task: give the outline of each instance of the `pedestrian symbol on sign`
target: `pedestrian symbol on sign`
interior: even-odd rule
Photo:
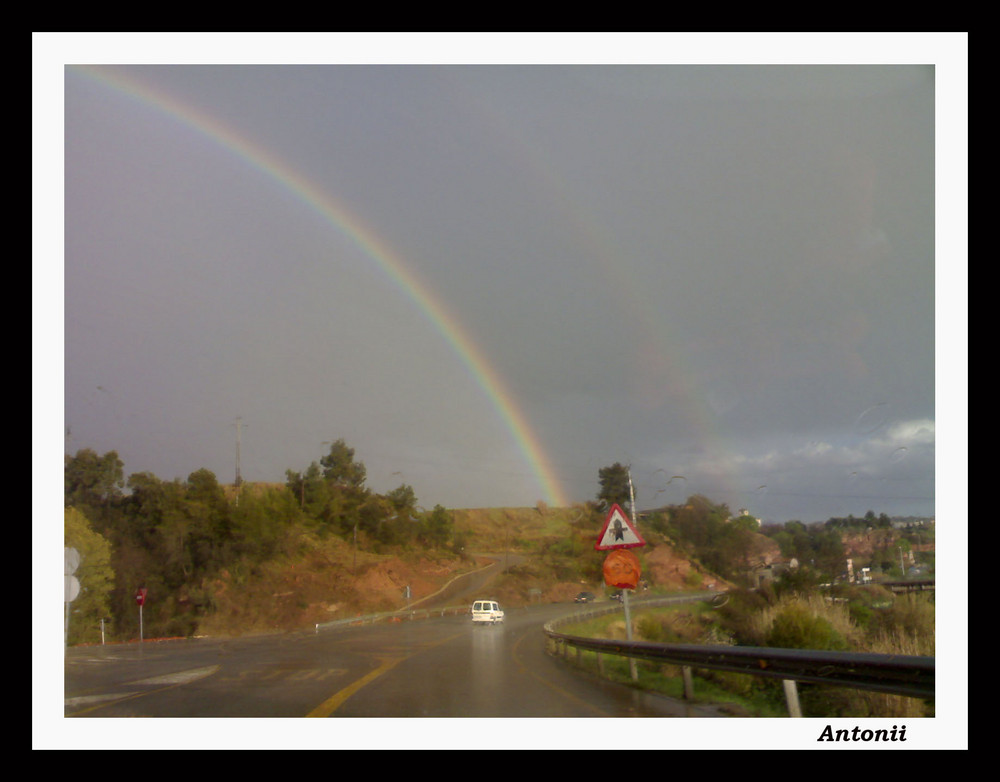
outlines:
[[[595,548],[597,550],[624,549],[644,546],[645,542],[639,534],[620,506],[614,504],[609,512]]]

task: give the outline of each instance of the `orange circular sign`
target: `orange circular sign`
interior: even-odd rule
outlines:
[[[606,584],[613,587],[635,589],[638,584],[641,574],[641,569],[638,557],[631,550],[619,549],[611,552],[604,561],[603,571]]]

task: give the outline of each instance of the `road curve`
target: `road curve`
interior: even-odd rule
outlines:
[[[492,560],[490,563],[470,572],[459,575],[438,591],[412,603],[407,607],[422,609],[471,603],[475,598],[488,596],[489,584],[499,575],[509,567],[522,563],[526,559],[520,554],[472,554],[473,558],[480,562]]]
[[[296,717],[321,718],[380,717],[723,717],[711,707],[700,707],[597,680],[546,653],[542,625],[547,621],[575,610],[570,603],[509,610],[504,624],[474,627],[467,616],[454,616],[233,640],[207,639],[69,649],[65,659],[65,717]]]

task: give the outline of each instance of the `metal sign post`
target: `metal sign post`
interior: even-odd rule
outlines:
[[[626,634],[627,640],[632,641],[632,627],[630,618],[629,603],[629,598],[630,588],[623,590],[623,601],[626,624]],[[633,520],[637,519],[637,513],[635,505],[635,500],[634,489],[631,477],[631,472],[629,468],[628,475],[630,498],[630,509]],[[635,658],[629,657],[630,669],[630,674],[633,681],[637,681],[638,676],[636,667]]]
[[[136,594],[135,598],[139,608],[140,639],[140,643],[144,640],[143,633],[143,606],[146,599],[147,592],[147,588],[140,588]]]
[[[630,590],[626,588],[622,590],[622,594],[626,629],[626,639],[632,642],[632,626],[630,614],[629,597]],[[637,681],[638,677],[636,662],[634,657],[629,657],[629,664],[630,674],[632,681]]]
[[[77,549],[66,547],[64,551],[64,647],[68,646],[68,635],[70,615],[70,604],[80,594],[80,583],[74,574],[80,565],[81,557]]]
[[[595,547],[596,550],[606,550],[611,552],[605,560],[604,566],[605,584],[621,589],[624,610],[627,640],[632,641],[632,630],[629,601],[629,592],[637,586],[641,571],[638,558],[629,550],[644,546],[645,542],[628,517],[618,505],[613,504],[609,512]],[[629,657],[631,680],[636,681],[638,677],[635,659]]]

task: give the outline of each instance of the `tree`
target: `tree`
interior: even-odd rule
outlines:
[[[124,464],[115,451],[110,451],[102,456],[90,449],[82,449],[74,456],[65,455],[64,478],[64,506],[80,508],[88,512],[101,510],[122,497],[121,489],[126,485],[123,476]],[[91,521],[97,521],[92,514]]]
[[[279,488],[270,488],[259,492],[248,493],[231,515],[233,546],[236,555],[251,563],[262,562],[287,550],[291,537],[290,532],[302,517],[299,498]]]
[[[76,549],[80,556],[80,564],[74,575],[80,583],[80,591],[77,597],[70,605],[70,617],[68,643],[96,642],[101,639],[100,631],[101,621],[111,617],[111,594],[114,588],[115,576],[111,563],[111,544],[102,536],[93,530],[86,516],[80,510],[71,507],[64,510],[64,546]]]
[[[366,480],[366,469],[363,463],[354,461],[355,450],[347,446],[343,439],[339,439],[331,445],[330,452],[319,461],[324,469],[324,478],[335,486],[362,489]]]
[[[833,530],[818,528],[812,542],[813,555],[815,559],[815,567],[822,573],[833,579],[846,567],[846,553],[841,535]]]
[[[756,518],[748,515],[741,514],[730,521],[734,529],[739,530],[743,530],[751,532],[758,532],[760,528]]]
[[[410,543],[418,533],[418,520],[417,499],[413,488],[407,484],[403,484],[380,499],[380,505],[385,515],[379,526],[378,538],[381,542],[399,545],[405,545]],[[372,501],[368,501],[363,507],[370,505]]]
[[[187,480],[183,510],[189,535],[185,546],[192,558],[198,573],[213,572],[228,561],[231,538],[231,528],[228,503],[223,490],[213,472],[203,468],[190,474]]]
[[[324,519],[329,515],[328,510],[331,492],[331,485],[325,480],[322,469],[318,463],[313,461],[304,474],[286,470],[286,485],[294,496],[300,507],[307,516],[315,520]]]
[[[416,515],[417,498],[413,488],[406,484],[402,484],[385,495],[398,514],[413,517]]]
[[[630,512],[634,512],[629,505],[631,495],[629,473],[629,468],[616,462],[613,466],[599,468],[599,478],[601,489],[596,497],[603,511],[609,510],[614,503],[624,507],[630,507]]]
[[[444,547],[452,536],[453,532],[453,521],[451,513],[438,503],[430,514],[426,514],[420,523],[418,536],[421,543],[425,546],[432,548]]]
[[[393,544],[402,542],[399,538],[400,528],[388,522],[395,517],[391,504],[384,497],[374,494],[367,496],[354,512],[358,528],[373,540],[385,544]]]
[[[793,520],[785,523],[782,528],[770,535],[780,546],[782,556],[788,559],[794,558],[802,562],[807,562],[811,556],[811,543],[809,533],[805,525],[801,521]]]

